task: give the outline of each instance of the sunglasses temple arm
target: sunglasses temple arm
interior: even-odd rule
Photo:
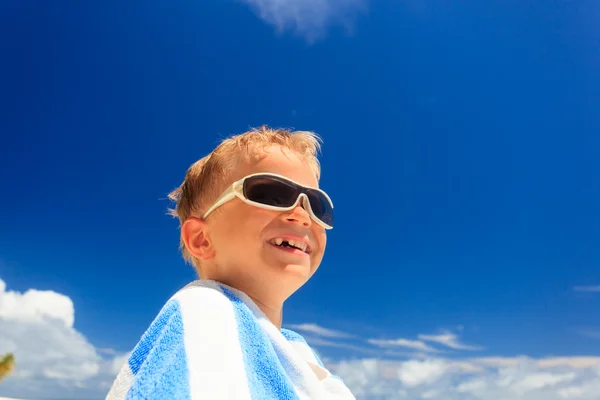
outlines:
[[[231,187],[225,191],[215,202],[207,211],[203,216],[202,219],[204,219],[216,209],[227,202],[231,200],[235,197],[235,194],[232,187]]]

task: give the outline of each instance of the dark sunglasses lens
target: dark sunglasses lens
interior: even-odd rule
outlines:
[[[333,209],[330,203],[326,197],[320,192],[315,190],[308,189],[306,192],[308,198],[310,202],[311,208],[316,217],[320,219],[323,222],[328,225],[333,226],[334,222],[333,213]]]
[[[299,193],[295,187],[284,182],[270,177],[262,177],[258,176],[246,179],[244,183],[244,195],[251,201],[266,205],[278,207],[289,207],[297,200]]]

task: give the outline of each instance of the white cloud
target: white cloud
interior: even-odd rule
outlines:
[[[330,25],[340,25],[349,30],[356,14],[366,8],[366,0],[241,0],[251,6],[262,20],[275,27],[279,33],[286,31],[291,31],[306,38],[310,42],[322,37]]]
[[[432,383],[439,379],[445,372],[447,368],[445,361],[438,359],[432,360],[412,360],[404,362],[401,364],[398,370],[398,375],[401,382],[407,387],[412,387],[427,383]]]
[[[573,289],[574,291],[579,292],[600,292],[600,285],[596,285],[594,286],[575,286]]]
[[[316,324],[312,323],[305,323],[303,324],[298,324],[286,325],[291,329],[297,330],[301,332],[305,332],[314,334],[322,337],[335,338],[351,338],[353,335],[343,332],[322,327]]]
[[[23,294],[6,290],[6,285],[4,281],[0,280],[0,293],[3,295],[0,299],[0,318],[16,320],[22,322],[28,322],[37,323],[41,322],[46,318],[56,320],[68,327],[72,327],[74,322],[74,309],[72,301],[68,297],[58,293],[50,291],[40,291],[33,289],[29,290]]]
[[[116,374],[116,363],[123,363],[123,355],[117,354],[113,351],[96,349],[80,332],[73,328],[74,318],[74,304],[68,296],[52,291],[29,290],[23,293],[6,290],[6,284],[0,279],[0,353],[14,352],[17,365],[14,373],[3,381],[1,386],[2,394],[13,397],[42,399],[47,398],[88,398],[100,397],[107,392]],[[114,358],[107,358],[100,353],[113,353]]]
[[[464,344],[460,342],[458,337],[456,334],[449,332],[445,332],[435,335],[418,335],[418,338],[423,341],[434,342],[445,346],[455,350],[481,350],[483,347]]]
[[[537,373],[529,375],[520,380],[514,387],[515,392],[522,394],[535,390],[538,390],[547,387],[553,387],[564,382],[571,382],[575,379],[576,375],[574,372],[556,374],[545,372],[543,373]]]
[[[591,356],[534,358],[524,357],[476,357],[453,359],[441,356],[425,342],[432,342],[457,350],[468,350],[473,346],[462,344],[453,334],[443,333],[436,335],[419,335],[419,340],[369,340],[371,344],[382,346],[367,349],[369,358],[348,358],[336,361],[324,359],[332,372],[342,377],[359,400],[374,399],[393,399],[414,400],[433,399],[456,400],[594,400],[600,399],[600,358]],[[31,399],[64,399],[103,398],[128,355],[118,353],[111,349],[96,348],[73,325],[75,313],[73,303],[69,297],[52,291],[29,290],[23,293],[7,291],[4,282],[0,279],[0,353],[15,352],[18,366],[14,374],[0,384],[2,396]],[[345,333],[310,324],[302,324],[305,330],[317,335],[320,345],[340,343],[342,348],[353,349],[352,345],[343,343]],[[398,347],[420,351],[420,354],[405,355],[403,360],[382,360],[388,350]],[[331,343],[323,338],[332,338]]]
[[[393,399],[416,400],[427,399],[464,400],[597,400],[600,396],[600,357],[568,357],[537,359],[522,357],[509,358],[503,357],[475,358],[456,360],[441,358],[433,358],[422,360],[388,361],[376,359],[350,360],[327,364],[334,374],[339,375],[356,395],[358,399]]]
[[[401,338],[392,340],[376,339],[369,339],[368,343],[378,346],[385,347],[403,347],[426,352],[430,352],[434,353],[440,351],[419,340],[413,340]]]

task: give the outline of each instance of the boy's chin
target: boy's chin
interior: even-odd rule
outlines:
[[[268,249],[268,251],[264,256],[263,260],[269,271],[269,275],[275,280],[282,283],[286,282],[293,286],[301,286],[313,275],[312,261],[310,256],[305,254],[304,255],[290,254],[273,247]]]
[[[305,283],[312,275],[312,270],[311,266],[309,262],[305,263],[282,263],[274,268],[276,269],[275,273],[278,275],[278,279],[301,285]]]

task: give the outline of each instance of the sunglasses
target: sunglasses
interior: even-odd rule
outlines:
[[[288,211],[293,209],[300,203],[314,221],[324,228],[333,229],[333,204],[329,196],[322,190],[301,185],[280,175],[268,173],[259,173],[247,176],[235,182],[227,189],[219,197],[204,215],[203,219],[207,218],[215,209],[236,197],[250,205],[269,210],[282,211]]]

